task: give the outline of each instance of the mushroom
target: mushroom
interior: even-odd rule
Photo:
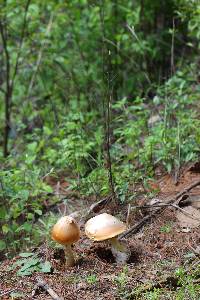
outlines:
[[[71,217],[69,216],[62,216],[53,227],[51,234],[52,239],[56,241],[58,243],[64,245],[65,256],[66,260],[66,266],[70,267],[74,265],[75,261],[71,246],[74,243],[79,240],[80,236],[80,232],[79,227],[75,220]]]
[[[109,241],[111,245],[111,249],[112,253],[115,258],[117,263],[124,263],[128,260],[130,253],[125,245],[120,242],[117,238],[118,235],[126,230],[126,225],[122,222],[110,214],[104,213],[101,214],[96,216],[88,220],[85,225],[85,232],[88,237],[92,240],[97,241],[102,241],[107,240]]]

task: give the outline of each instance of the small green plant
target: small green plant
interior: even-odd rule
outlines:
[[[43,212],[43,201],[47,198],[47,194],[52,193],[52,188],[43,181],[40,168],[28,163],[26,163],[18,167],[8,170],[0,170],[0,186],[1,184],[0,193],[0,224],[4,240],[0,242],[0,247],[5,249],[5,244],[10,246],[12,243],[12,250],[17,251],[19,247],[23,247],[22,240],[26,242],[30,241],[35,221]],[[20,237],[26,237],[23,239]]]
[[[122,299],[124,298],[128,295],[128,291],[126,291],[126,287],[128,279],[128,268],[126,265],[123,269],[114,280],[117,286],[118,293]]]
[[[38,257],[37,254],[27,252],[25,253],[20,253],[19,255],[21,258],[16,261],[9,269],[9,270],[13,270],[17,268],[18,268],[18,271],[15,273],[19,276],[25,276],[33,274],[35,272],[51,273],[51,263],[48,261],[42,262],[41,258]]]
[[[11,300],[18,299],[24,299],[26,297],[24,293],[20,292],[14,292],[10,293]]]
[[[54,214],[51,211],[47,214],[42,216],[38,219],[36,224],[34,224],[34,227],[32,233],[33,238],[36,243],[40,243],[38,242],[42,240],[44,241],[48,240],[49,245],[55,248],[60,247],[58,244],[53,241],[52,240],[49,233],[50,233],[53,226],[57,221],[58,220],[58,216]]]
[[[91,274],[86,277],[86,282],[89,284],[93,284],[97,283],[98,279],[96,274]]]
[[[180,287],[177,292],[176,296],[176,300],[186,300],[184,299],[191,300],[199,300],[200,298],[200,286],[199,284],[195,284],[195,279],[198,275],[199,277],[199,269],[192,274],[187,274],[187,273],[183,267],[181,267],[176,270],[175,274],[178,278],[178,283],[180,286]]]
[[[166,224],[160,227],[160,232],[165,233],[170,233],[172,229],[172,226],[170,224]]]
[[[149,300],[158,300],[160,299],[161,291],[162,293],[161,289],[158,289],[154,288],[154,290],[149,292],[146,292],[144,295],[144,299]]]
[[[81,280],[80,276],[78,275],[67,275],[67,276],[63,278],[64,285],[65,284],[76,284],[80,282]]]

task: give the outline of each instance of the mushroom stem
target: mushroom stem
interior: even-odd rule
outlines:
[[[109,240],[111,244],[112,248],[116,249],[118,251],[123,252],[127,251],[127,250],[126,246],[121,243],[120,242],[116,237],[114,237],[110,239]]]
[[[65,253],[65,264],[67,267],[71,267],[74,266],[75,262],[74,256],[73,253],[71,246],[71,244],[67,244],[69,245],[65,245],[64,251]]]
[[[116,237],[114,237],[110,239],[109,240],[111,244],[111,249],[112,253],[115,258],[117,263],[119,264],[123,264],[126,263],[130,255],[130,253],[126,246],[119,241]]]

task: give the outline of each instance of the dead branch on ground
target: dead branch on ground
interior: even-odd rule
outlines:
[[[146,208],[166,207],[172,207],[179,210],[184,214],[193,219],[197,221],[200,221],[199,219],[194,217],[194,216],[183,209],[177,205],[172,203],[169,203],[167,204],[161,201],[159,201],[158,204],[147,205],[135,206],[131,207],[131,209],[137,208],[141,209]]]
[[[98,213],[100,211],[107,205],[112,201],[112,196],[108,196],[93,204],[89,207],[89,209],[84,210],[76,211],[73,213],[69,215],[73,217],[79,221],[79,218],[81,224],[85,223],[92,215],[94,213]]]
[[[121,239],[129,236],[134,234],[138,231],[149,221],[154,217],[164,210],[168,206],[161,206],[156,209],[151,213],[143,218],[143,219],[133,226],[131,228],[121,235],[119,239]],[[170,197],[170,198],[166,200],[165,204],[172,204],[176,205],[177,200],[182,196],[197,186],[200,185],[200,180],[199,180],[185,188],[184,190],[180,192],[174,197]]]
[[[38,288],[42,288],[43,289],[51,296],[53,300],[64,300],[64,298],[57,295],[57,294],[43,279],[39,277],[36,277],[36,280],[37,282],[32,292],[32,297],[34,297]]]

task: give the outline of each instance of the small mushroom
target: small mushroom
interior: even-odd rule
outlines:
[[[125,263],[128,259],[130,255],[130,253],[126,246],[120,242],[117,238],[117,236],[126,230],[126,225],[122,222],[110,214],[104,213],[101,214],[96,216],[88,220],[85,225],[85,232],[87,236],[91,239],[95,241],[102,241],[107,240],[109,241],[111,245],[111,249],[112,253],[115,258],[117,263]]]
[[[80,232],[79,227],[75,220],[72,217],[68,216],[63,216],[65,217],[61,217],[53,227],[51,234],[52,239],[56,241],[58,243],[64,245],[65,256],[66,260],[66,266],[70,267],[74,265],[75,261],[71,246],[71,245],[79,240],[80,236]]]

